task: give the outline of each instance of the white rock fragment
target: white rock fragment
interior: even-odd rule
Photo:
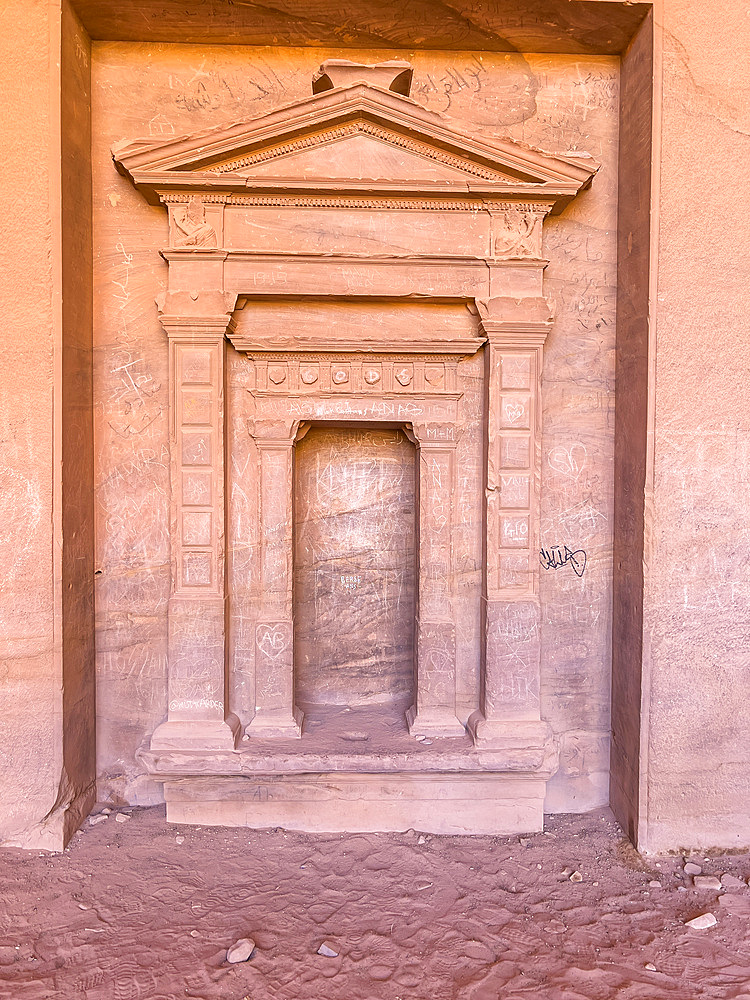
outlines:
[[[661,888],[661,882],[657,880],[653,880],[648,883],[649,887],[656,888]]]
[[[324,941],[317,950],[317,954],[327,957],[338,957],[339,952],[336,949],[332,942],[328,941]]]
[[[571,882],[579,883],[583,881],[583,875],[578,871],[574,871],[569,877]]]
[[[693,929],[700,930],[711,928],[717,924],[717,919],[713,913],[707,912],[685,922],[685,925]]]
[[[180,845],[185,842],[183,841],[185,840],[184,836],[179,835],[175,837],[175,843],[179,845]]]
[[[255,941],[251,938],[243,938],[236,941],[227,951],[227,962],[234,964],[247,961],[251,956],[255,948]]]
[[[687,862],[684,866],[683,870],[686,874],[694,876],[702,874],[702,867],[692,862]]]
[[[649,971],[657,971],[655,966],[652,962],[651,964],[650,962],[645,964],[644,968]]]
[[[119,823],[124,823],[128,821],[131,817],[124,813],[117,813],[115,817],[115,821]]]
[[[102,813],[97,815],[91,816],[89,818],[89,823],[92,827],[96,825],[107,820],[108,816]]]
[[[716,891],[721,889],[722,885],[720,881],[717,877],[713,876],[696,875],[693,879],[693,883],[695,888],[707,890],[712,890]]]

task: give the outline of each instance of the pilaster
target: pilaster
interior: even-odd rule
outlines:
[[[520,743],[540,745],[546,742],[550,728],[540,717],[540,669],[539,536],[539,498],[541,446],[541,374],[544,342],[552,320],[550,303],[540,297],[523,300],[494,299],[482,304],[482,327],[487,339],[485,350],[486,436],[484,623],[485,640],[480,709],[469,718],[469,729],[478,747],[499,748]]]
[[[227,711],[226,656],[225,487],[225,335],[230,322],[230,313],[189,315],[161,311],[161,319],[169,339],[170,373],[170,422],[172,509],[172,588],[168,610],[169,627],[168,640],[168,719],[152,734],[151,749],[234,749],[239,731],[239,720]]]
[[[462,735],[465,729],[456,716],[456,632],[454,616],[453,593],[455,576],[453,534],[453,499],[455,472],[456,428],[454,424],[413,425],[419,448],[419,523],[418,600],[416,628],[416,654],[415,703],[406,715],[412,734],[444,736]]]
[[[297,738],[301,736],[303,715],[294,705],[293,550],[293,465],[297,421],[254,420],[250,428],[259,451],[260,473],[259,522],[261,526],[260,581],[261,603],[255,631],[255,657],[256,695],[255,714],[246,730],[248,734],[266,737]]]

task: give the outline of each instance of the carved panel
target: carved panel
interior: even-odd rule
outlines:
[[[495,206],[492,230],[494,256],[500,260],[540,260],[542,255],[542,222],[548,210],[536,204],[507,204],[501,212],[496,210],[501,206]]]
[[[220,407],[223,340],[212,343],[196,344],[172,341],[173,365],[176,378],[174,393],[176,403],[174,416],[176,438],[174,496],[176,504],[178,543],[176,547],[177,577],[175,584],[175,593],[222,593],[223,582],[215,506],[217,499],[216,483],[223,470],[220,452],[216,444],[220,429]]]
[[[499,346],[490,348],[495,358],[490,375],[494,389],[491,396],[495,401],[497,429],[490,443],[490,465],[493,489],[489,516],[489,536],[494,539],[497,548],[489,553],[490,591],[517,594],[534,593],[536,582],[536,525],[538,518],[538,499],[536,486],[538,441],[536,430],[537,405],[536,390],[539,358],[536,350],[524,350]]]

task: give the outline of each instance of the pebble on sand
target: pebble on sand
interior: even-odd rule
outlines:
[[[96,815],[89,817],[89,823],[93,826],[105,821],[109,817],[105,814],[101,813]]]
[[[184,836],[179,836],[179,835],[175,837],[175,843],[179,845],[180,845],[185,842],[183,841],[185,840]]]
[[[227,961],[233,964],[247,961],[251,956],[255,948],[255,943],[252,938],[243,938],[236,941],[227,951]]]
[[[685,922],[685,925],[694,929],[699,930],[707,929],[717,924],[717,919],[713,913],[707,912]]]
[[[718,878],[714,876],[695,875],[693,879],[694,887],[699,889],[718,890],[722,889],[722,884]]]
[[[324,941],[317,950],[317,954],[330,958],[337,957],[339,953],[331,941]]]
[[[578,883],[583,881],[583,875],[578,871],[574,871],[569,877],[570,881],[573,882]]]
[[[727,888],[747,888],[747,883],[742,879],[727,873],[722,875],[720,881],[722,885]]]
[[[116,813],[115,818],[116,822],[120,823],[124,823],[128,821],[131,817],[124,813]]]
[[[702,867],[692,862],[687,862],[684,866],[683,870],[686,874],[695,876],[696,875],[700,875],[702,872]]]

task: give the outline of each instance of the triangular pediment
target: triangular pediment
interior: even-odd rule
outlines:
[[[549,199],[560,207],[591,181],[596,166],[536,150],[512,140],[474,138],[470,128],[456,124],[400,95],[363,82],[327,91],[254,119],[164,141],[142,140],[118,145],[113,152],[116,163],[152,201],[169,189],[228,192],[302,183],[307,191],[343,190],[369,181],[371,189],[429,191],[461,189],[488,195],[508,193]]]
[[[313,180],[317,178],[439,183],[480,177],[487,180],[503,180],[507,183],[517,183],[513,178],[498,171],[457,156],[449,156],[423,142],[405,137],[367,121],[361,121],[325,131],[285,145],[282,150],[271,149],[214,168],[220,174],[230,173],[251,178],[279,178]]]

